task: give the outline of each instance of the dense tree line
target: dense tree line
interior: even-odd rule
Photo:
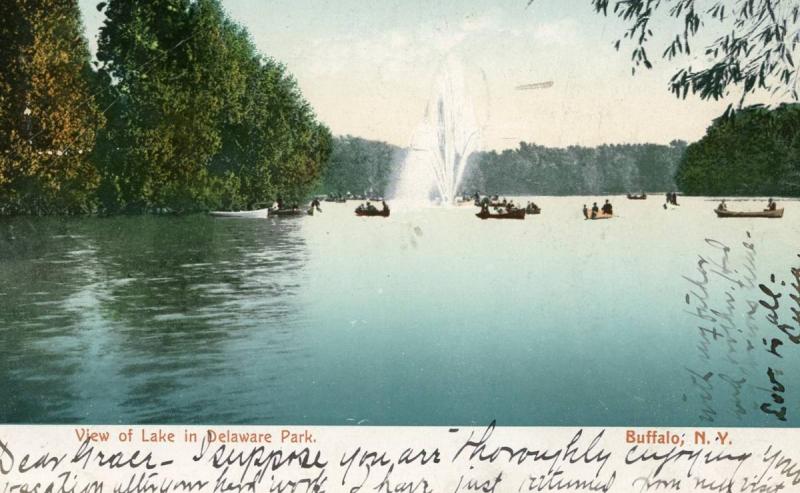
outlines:
[[[514,194],[557,195],[617,193],[624,193],[644,191],[666,191],[675,189],[674,175],[686,145],[684,141],[673,141],[669,146],[652,144],[636,144],[604,145],[597,147],[572,146],[565,148],[550,148],[522,142],[518,149],[477,153],[471,157],[470,168],[462,186],[462,193]]]
[[[674,140],[670,145],[640,144],[606,145],[595,147],[548,148],[522,142],[518,149],[475,153],[470,158],[469,166],[459,193],[526,194],[566,195],[573,194],[623,193],[645,191],[667,191],[676,189],[674,178],[679,162],[686,148],[686,142]],[[329,194],[373,192],[384,196],[391,191],[390,183],[402,168],[405,150],[385,143],[347,136],[335,138],[331,158],[323,177],[321,191]]]
[[[758,106],[749,107],[723,116],[715,120],[701,140],[689,146],[680,164],[676,179],[685,193],[701,195],[767,195],[800,196],[800,104],[784,104],[772,110]]]
[[[106,17],[98,42],[97,62],[92,70],[76,0],[51,0],[44,2],[9,0],[0,12],[0,61],[5,65],[0,75],[0,212],[9,213],[138,212],[166,208],[178,211],[252,207],[279,197],[297,201],[317,184],[333,145],[329,129],[320,124],[292,78],[281,64],[257,53],[246,30],[229,19],[217,0],[111,0],[97,5]]]
[[[405,150],[384,142],[372,141],[348,135],[334,138],[333,149],[323,177],[321,189],[323,193],[336,195],[349,193],[356,194],[376,194],[384,196],[388,193],[390,182],[396,174],[405,156]]]

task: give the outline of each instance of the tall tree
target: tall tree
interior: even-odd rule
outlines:
[[[255,55],[245,31],[230,26],[234,43],[250,49],[241,50],[240,64],[245,75],[245,88],[236,117],[225,121],[222,128],[223,148],[213,160],[212,171],[215,177],[221,177],[225,196],[221,206],[251,207],[259,203],[269,202],[280,195],[286,200],[300,200],[318,180],[330,154],[331,136],[327,129],[316,122],[313,111],[303,99],[294,79],[286,73],[285,68],[274,60]]]
[[[697,195],[767,195],[800,196],[800,103],[782,105],[772,110],[757,106],[748,107],[716,119],[701,140],[690,145],[681,161],[676,178],[683,191]]]
[[[102,146],[106,155],[99,160],[103,169],[102,197],[108,209],[137,210],[154,206],[186,210],[210,207],[246,207],[271,200],[280,194],[298,199],[315,183],[327,158],[330,138],[327,129],[319,125],[295,83],[282,66],[258,54],[245,30],[229,20],[217,0],[111,0],[104,8],[107,19],[101,30],[98,53],[103,78],[114,98],[109,104],[117,107]]]
[[[224,38],[224,15],[216,0],[164,0],[142,1],[112,0],[104,7],[107,19],[100,32],[97,57],[103,65],[101,69],[119,99],[124,98],[125,108],[117,115],[125,124],[114,127],[115,132],[109,135],[112,151],[119,151],[115,161],[107,161],[114,168],[105,172],[106,179],[116,181],[119,206],[139,208],[146,205],[167,206],[182,209],[201,201],[207,185],[207,165],[221,147],[220,120],[231,111],[230,104],[243,89],[243,77],[236,70]]]
[[[6,0],[0,10],[0,89],[0,213],[64,213],[83,212],[91,209],[98,176],[89,158],[97,131],[105,122],[90,90],[89,53],[77,0],[28,1],[24,0]]]

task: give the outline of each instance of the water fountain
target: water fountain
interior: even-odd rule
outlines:
[[[415,131],[407,156],[399,173],[392,199],[403,204],[418,205],[428,204],[432,202],[450,205],[454,203],[467,168],[469,157],[479,146],[480,134],[471,104],[467,98],[462,66],[453,60],[448,60],[437,80],[423,120]]]

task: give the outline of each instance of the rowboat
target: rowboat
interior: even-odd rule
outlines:
[[[646,200],[647,196],[646,194],[642,194],[638,195],[628,194],[627,197],[628,199],[633,200]]]
[[[598,212],[593,218],[591,215],[587,218],[585,218],[591,220],[608,219],[613,218],[613,214],[606,214],[602,212]]]
[[[227,218],[267,218],[269,214],[270,209],[266,208],[261,209],[246,211],[210,211],[209,214],[214,217]]]
[[[355,210],[355,215],[363,217],[389,217],[390,213],[390,209],[382,209],[374,210],[360,209],[360,208]]]
[[[290,209],[269,209],[269,217],[284,217],[303,216],[308,214],[307,211],[299,208],[294,208]]]
[[[761,211],[742,212],[714,209],[714,211],[718,217],[722,218],[739,217],[762,218],[782,218],[784,210],[785,209],[781,208],[780,209]]]
[[[531,214],[540,214],[541,212],[541,208],[537,207],[526,207],[525,212],[530,215]]]
[[[525,209],[515,209],[510,211],[499,213],[493,214],[486,211],[482,211],[476,214],[477,217],[481,219],[524,219],[526,214]]]

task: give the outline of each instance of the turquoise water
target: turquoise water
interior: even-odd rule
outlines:
[[[683,199],[677,210],[663,210],[660,195],[642,202],[613,197],[617,218],[601,221],[583,221],[580,206],[600,198],[536,198],[544,213],[518,221],[480,221],[472,208],[394,210],[390,218],[356,218],[351,211],[358,204],[323,204],[324,213],[311,217],[261,220],[214,219],[206,216],[3,220],[0,229],[0,422],[336,424],[401,425],[485,424],[494,419],[505,425],[797,426],[800,397],[800,348],[768,322],[763,306],[749,315],[747,301],[766,299],[757,283],[785,291],[778,312],[788,322],[792,267],[800,267],[800,205],[787,201],[784,219],[717,219],[712,211],[716,203],[701,198]],[[725,334],[717,316],[719,337],[703,347],[700,328],[715,326],[688,313],[697,309],[699,288],[682,277],[698,278],[698,255],[721,263],[723,243],[729,248],[726,277],[710,274],[702,295],[708,309],[729,309],[730,329]],[[786,422],[758,408],[772,399],[766,368],[781,369]],[[760,339],[783,337],[782,358],[769,354]],[[749,258],[758,279],[753,285],[737,286]],[[763,203],[729,202],[729,209],[758,209]],[[693,384],[690,371],[712,377]]]

